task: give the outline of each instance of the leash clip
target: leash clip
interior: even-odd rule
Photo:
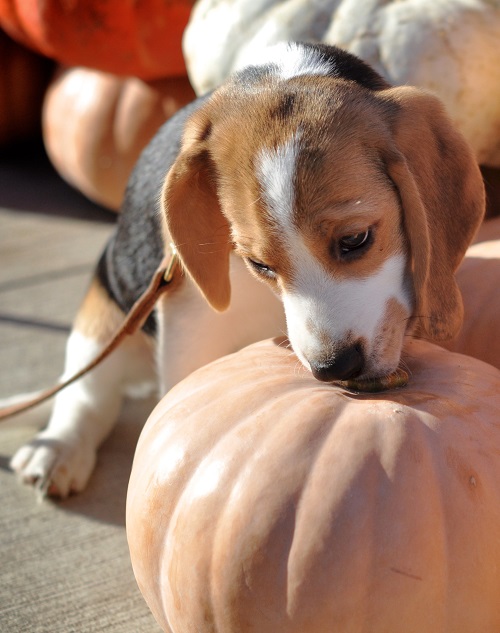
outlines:
[[[170,257],[165,267],[165,270],[163,276],[163,282],[168,285],[172,280],[176,269],[179,263],[179,258],[177,250],[174,244],[170,241],[169,246],[171,252]]]

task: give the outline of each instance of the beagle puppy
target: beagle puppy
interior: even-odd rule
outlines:
[[[393,87],[361,60],[333,46],[290,43],[275,47],[267,62],[243,69],[213,93],[196,100],[165,124],[141,156],[130,180],[116,230],[103,254],[68,341],[65,375],[73,374],[101,349],[150,280],[170,241],[176,245],[184,270],[141,330],[91,373],[56,396],[48,427],[17,452],[10,463],[21,479],[59,497],[83,489],[93,469],[97,448],[115,424],[124,394],[142,395],[159,385],[159,396],[196,368],[256,340],[282,334],[286,326],[291,347],[306,369],[321,381],[377,377],[394,371],[399,364],[404,337],[410,334],[439,341],[454,337],[461,325],[463,303],[453,276],[484,214],[483,182],[472,152],[434,96],[411,87]]]

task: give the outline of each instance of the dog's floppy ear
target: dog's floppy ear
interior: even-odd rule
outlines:
[[[415,335],[444,341],[456,335],[461,326],[463,313],[462,299],[454,277],[455,272],[484,215],[485,202],[483,181],[475,158],[468,145],[450,121],[440,101],[429,94],[414,88],[402,87],[380,91],[379,97],[390,102],[394,146],[384,155],[387,170],[400,195],[405,228],[411,251],[411,262],[415,300]]]
[[[180,153],[167,175],[162,194],[162,206],[170,236],[178,251],[181,260],[186,270],[212,307],[218,311],[226,310],[230,301],[229,257],[232,246],[229,225],[221,210],[217,192],[216,176],[208,145],[209,125],[200,126],[200,117],[195,114],[193,119],[187,124]]]

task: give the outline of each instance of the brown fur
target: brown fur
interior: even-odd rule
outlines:
[[[398,189],[404,211],[404,219],[412,257],[412,274],[416,300],[415,314],[416,334],[446,341],[456,335],[461,327],[463,312],[461,296],[455,281],[454,274],[483,217],[485,208],[484,187],[479,169],[471,150],[448,118],[441,103],[435,98],[414,88],[397,88],[380,95],[400,107],[392,123],[394,146],[386,155],[388,173]]]
[[[400,322],[406,318],[406,309],[395,299],[393,298],[388,301],[385,313],[381,323],[381,327],[376,339],[377,343],[373,350],[372,354],[379,357],[392,358],[399,354],[402,346]]]
[[[116,332],[123,322],[125,318],[124,313],[120,310],[115,302],[111,300],[108,294],[97,279],[94,277],[86,294],[78,312],[74,324],[74,329],[83,335],[100,343],[106,344]]]
[[[336,278],[365,277],[377,270],[391,254],[409,249],[411,281],[414,295],[414,326],[417,334],[443,340],[456,334],[462,319],[461,300],[453,275],[484,213],[484,194],[481,175],[469,147],[454,129],[437,98],[412,88],[392,88],[374,93],[347,81],[326,77],[296,77],[280,84],[270,81],[248,91],[231,84],[220,89],[188,123],[181,153],[164,186],[163,205],[168,227],[187,270],[211,304],[220,311],[228,306],[230,295],[228,265],[233,240],[238,244],[238,251],[279,270],[282,284],[294,273],[290,258],[264,205],[255,171],[257,158],[262,149],[282,146],[299,127],[301,152],[297,163],[294,220],[311,249]],[[337,238],[366,230],[370,224],[377,233],[377,249],[370,249],[365,257],[347,262],[335,262],[330,246]],[[360,222],[354,203],[361,198],[366,215]]]

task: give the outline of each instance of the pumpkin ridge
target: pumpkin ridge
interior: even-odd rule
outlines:
[[[295,535],[296,518],[304,488],[309,476],[307,465],[321,449],[324,439],[328,436],[331,424],[325,413],[325,420],[308,430],[308,456],[301,476],[297,475],[299,464],[295,463],[292,469],[297,480],[287,498],[288,500],[283,510],[286,516],[281,528],[288,536],[280,535],[280,541],[283,551],[291,552]],[[271,421],[266,429],[265,441],[259,443],[266,449],[265,453],[254,451],[242,470],[238,474],[238,478],[231,488],[228,499],[220,516],[212,554],[212,560],[223,558],[228,538],[228,525],[233,525],[235,520],[233,515],[235,505],[241,502],[239,489],[245,489],[245,482],[248,478],[248,472],[254,471],[261,472],[258,463],[265,464],[269,460],[267,453],[269,444],[280,444],[276,439],[273,443],[271,436],[277,432]],[[294,402],[289,403],[292,394],[285,393],[282,398],[276,399],[266,409],[266,418],[273,420],[273,409],[280,413],[280,419],[289,418],[295,422]],[[280,613],[285,618],[288,614],[288,570],[284,568],[281,572],[283,589]],[[240,575],[240,585],[247,587],[246,591],[251,595],[259,583],[250,581],[251,571],[242,567]],[[256,498],[249,502],[250,507],[268,507],[265,497],[265,486]],[[314,401],[320,398],[326,387],[319,387],[317,393],[309,398],[310,412],[315,410]],[[235,623],[230,619],[224,623],[218,622],[217,630],[234,631]],[[217,576],[227,584],[236,585],[236,581],[231,574],[231,580],[227,581],[217,574],[217,565],[213,564],[215,572],[211,587],[216,586]],[[226,614],[232,612],[230,604],[218,604],[217,612]],[[276,477],[286,477],[277,472],[275,477],[270,474],[268,482],[276,484]],[[298,451],[300,457],[300,447],[291,449],[287,444],[291,457]],[[307,422],[303,421],[297,425],[307,429]],[[276,593],[277,582],[273,582],[273,592]],[[283,630],[281,620],[276,626]],[[248,531],[248,523],[245,523],[245,530]],[[320,417],[316,411],[313,417]],[[222,592],[227,594],[228,587]],[[232,618],[238,620],[238,614]],[[299,446],[303,448],[302,439]],[[298,390],[290,388],[294,392]]]
[[[191,456],[190,463],[184,465],[183,471],[178,474],[186,483],[179,496],[171,493],[171,501],[170,506],[175,506],[175,510],[168,519],[166,530],[167,536],[162,547],[160,559],[168,557],[170,569],[175,569],[175,553],[168,551],[171,543],[175,542],[177,533],[180,529],[177,523],[178,514],[186,511],[186,506],[191,507],[187,514],[192,514],[192,490],[195,479],[203,474],[203,470],[214,457],[214,451],[220,451],[220,445],[226,441],[232,442],[232,435],[241,435],[241,428],[248,424],[249,419],[241,418],[235,427],[230,428],[227,434],[224,430],[222,437],[215,446],[211,446],[199,464],[196,466],[195,458]],[[206,409],[220,410],[219,401],[227,396],[227,382],[222,379],[220,386],[220,393],[204,406],[198,408],[198,413],[203,416]],[[189,435],[189,428],[179,422],[176,430],[169,437],[169,444],[175,442],[176,433]],[[213,380],[208,376],[208,382],[201,381],[195,385],[194,393],[202,392],[208,387],[213,388]],[[164,587],[162,594],[164,601],[164,610],[172,612],[169,605],[171,590]],[[169,410],[170,418],[176,418],[178,414],[178,409],[182,409],[182,400],[175,400],[175,405]],[[211,421],[208,419],[203,431],[209,436],[213,433],[214,429]],[[174,605],[181,605],[182,601],[179,595],[171,597]],[[205,604],[204,609],[206,618],[210,617],[210,604]],[[240,385],[241,397],[244,397],[245,390],[244,385]],[[255,446],[250,446],[246,449],[250,452],[255,450]],[[256,421],[249,416],[252,427]],[[171,571],[164,577],[169,577],[176,572]],[[200,442],[200,435],[198,434],[196,442]],[[228,469],[225,476],[230,477]],[[198,601],[203,602],[201,595]],[[198,389],[198,384],[204,386]],[[181,419],[185,416],[181,415]],[[177,611],[177,607],[173,610]]]
[[[422,633],[466,633],[499,629],[498,584],[500,580],[500,515],[498,415],[500,408],[500,371],[473,359],[451,353],[419,340],[410,345],[412,379],[407,388],[361,399],[346,397],[336,388],[320,386],[309,374],[293,375],[294,358],[268,342],[256,345],[198,371],[172,390],[175,407],[170,408],[168,395],[146,424],[134,463],[127,505],[127,525],[134,571],[160,622],[168,619],[176,633],[217,631],[221,633],[324,633],[337,630],[353,633]],[[179,443],[193,461],[187,470],[181,459],[166,479],[154,478],[169,448]],[[144,541],[144,523],[157,531],[155,545]],[[163,425],[175,426],[175,432],[162,434]],[[148,507],[150,495],[156,495],[157,505]],[[160,565],[147,559],[161,556]],[[150,453],[157,436],[156,454]],[[163,511],[168,507],[172,520]]]

